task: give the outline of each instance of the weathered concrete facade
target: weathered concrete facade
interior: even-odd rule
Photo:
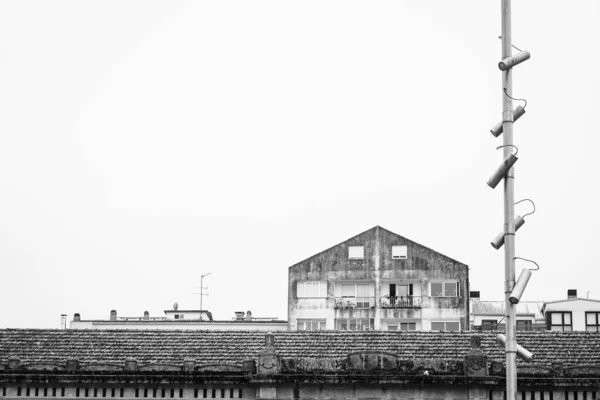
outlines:
[[[336,329],[359,330],[371,329],[382,330],[469,330],[469,299],[468,266],[380,227],[377,226],[290,267],[288,287],[288,322],[290,330]]]

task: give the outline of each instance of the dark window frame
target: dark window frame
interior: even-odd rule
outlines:
[[[600,311],[586,311],[585,313],[586,331],[597,331],[596,332],[600,331]],[[588,315],[595,315],[596,317],[596,323],[594,324],[588,324]],[[591,330],[588,328],[590,327],[594,327],[596,329]]]
[[[531,320],[521,320],[517,319],[516,324],[516,329],[518,330],[525,331],[529,331],[533,330],[533,324]]]
[[[561,331],[572,331],[573,329],[573,323],[572,312],[570,311],[551,311],[549,312],[548,313],[548,318],[547,322],[549,331],[550,330]],[[552,318],[554,314],[560,314],[561,316],[561,324],[553,324],[552,322]],[[569,324],[565,324],[565,314],[569,314],[570,318],[570,322]],[[553,327],[561,327],[561,329],[553,329]],[[566,330],[564,328],[566,327],[570,327],[570,329]]]
[[[490,331],[497,330],[498,322],[498,320],[496,319],[482,319],[481,326],[482,331]],[[490,325],[489,327],[487,326]]]

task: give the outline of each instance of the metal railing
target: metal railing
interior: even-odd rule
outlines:
[[[394,308],[398,309],[417,308],[422,308],[422,296],[383,296],[381,299],[381,308]]]
[[[370,309],[374,308],[375,304],[375,297],[339,297],[335,299],[335,309]]]

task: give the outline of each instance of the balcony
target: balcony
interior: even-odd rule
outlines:
[[[381,299],[381,308],[402,309],[418,309],[422,308],[422,296],[383,296]]]
[[[335,298],[335,304],[334,308],[339,310],[343,310],[364,309],[373,309],[375,305],[375,297],[342,297],[340,298]]]

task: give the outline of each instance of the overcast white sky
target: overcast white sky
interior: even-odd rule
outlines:
[[[471,286],[487,300],[503,299],[503,252],[494,250],[488,243],[503,228],[502,185],[492,190],[485,183],[503,157],[488,129],[501,119],[501,72],[496,67],[501,55],[500,1],[318,1],[260,1],[168,2],[4,1],[0,3],[0,327],[60,328],[60,314],[82,313],[82,319],[107,318],[112,308],[122,316],[161,315],[177,301],[182,309],[198,308],[200,275],[208,272],[209,297],[203,303],[219,319],[228,319],[238,310],[252,310],[255,316],[287,317],[287,267],[377,224],[469,265]],[[596,1],[513,1],[513,44],[532,53],[530,60],[514,69],[514,96],[528,99],[527,114],[515,124],[515,143],[520,149],[516,170],[516,199],[532,198],[538,208],[517,235],[516,255],[536,260],[542,269],[534,273],[523,300],[564,299],[568,288],[578,289],[580,297],[600,297],[597,256],[600,222],[600,171],[598,113],[600,106],[600,3]],[[526,203],[515,209],[521,215],[530,211]]]

